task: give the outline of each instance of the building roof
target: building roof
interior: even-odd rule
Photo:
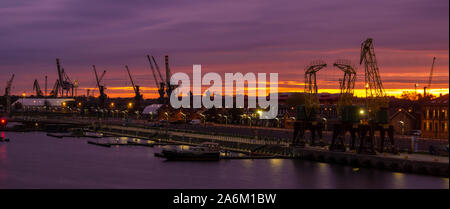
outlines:
[[[390,118],[391,118],[391,120],[399,114],[404,114],[414,120],[418,119],[412,114],[403,108],[399,108],[396,112],[395,110],[395,113],[392,114]]]
[[[157,114],[157,112],[162,105],[163,107],[163,104],[154,104],[146,106],[142,112],[142,114]]]
[[[449,103],[449,94],[448,94],[441,96],[434,99],[426,103],[426,105],[448,105]]]
[[[18,103],[22,104],[24,106],[33,106],[35,107],[44,106],[46,101],[47,101],[47,104],[53,107],[60,107],[64,101],[65,102],[74,101],[74,99],[72,98],[21,98],[12,103],[12,106]]]

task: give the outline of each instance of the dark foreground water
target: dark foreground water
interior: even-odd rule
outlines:
[[[233,160],[224,160],[217,162],[169,162],[160,158],[154,157],[154,153],[160,151],[160,146],[155,148],[126,146],[108,148],[87,144],[87,138],[52,138],[41,132],[21,133],[12,133],[8,132],[1,134],[12,140],[8,143],[0,142],[0,188],[267,188],[272,189],[293,188],[297,189],[326,188],[449,188],[449,179],[445,178],[400,173],[362,168],[356,172],[350,167],[346,166],[287,159]]]

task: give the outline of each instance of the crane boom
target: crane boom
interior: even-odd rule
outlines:
[[[149,55],[147,55],[148,61],[149,61],[152,72],[152,74],[154,78],[156,87],[159,88],[159,83],[156,76],[155,70],[152,63],[151,59]]]
[[[43,97],[43,93],[42,92],[39,84],[37,79],[36,78],[33,84],[33,91],[37,92],[36,93],[36,97]]]
[[[103,78],[106,73],[106,70],[104,70],[102,74],[101,74],[99,78],[99,82],[101,82]]]
[[[132,85],[134,92],[136,92],[136,87],[132,78],[131,74],[127,65],[125,65],[125,67],[127,71]]]
[[[428,85],[428,89],[430,89],[431,85],[433,72],[434,68],[434,64],[435,64],[436,57],[433,57],[432,65],[431,68],[429,78]]]
[[[160,78],[161,82],[164,82],[164,80],[161,73],[158,65],[154,57],[152,56],[151,56],[153,61],[155,64],[156,69]]]
[[[100,83],[98,75],[96,69],[95,65],[93,65],[93,69],[96,79],[97,87],[100,88]]]
[[[63,86],[63,75],[62,75],[63,73],[61,69],[60,62],[59,58],[56,58],[57,67],[58,75],[58,82],[60,82],[60,84],[58,85]]]
[[[15,74],[13,74],[11,78],[9,79],[11,80],[8,80],[5,90],[6,106],[6,113],[10,114],[11,105],[10,92],[13,80],[14,80]]]
[[[7,82],[5,90],[5,96],[11,95],[10,94],[10,92],[13,80],[14,80],[15,74],[13,74],[9,80]]]

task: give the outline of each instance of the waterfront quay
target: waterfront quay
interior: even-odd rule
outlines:
[[[196,145],[206,141],[219,143],[224,150],[244,153],[247,155],[246,159],[259,156],[264,156],[264,158],[292,158],[347,165],[355,167],[369,167],[394,171],[415,173],[448,177],[449,160],[447,156],[440,156],[421,153],[401,152],[395,155],[388,153],[378,153],[374,155],[358,154],[353,151],[339,152],[329,151],[326,146],[322,147],[315,147],[307,146],[303,148],[290,145],[291,143],[289,136],[291,132],[271,128],[255,127],[231,127],[204,124],[200,125],[174,124],[165,124],[151,123],[144,120],[99,119],[88,118],[84,117],[68,117],[60,116],[56,117],[46,116],[17,116],[12,117],[12,121],[28,124],[29,127],[34,127],[34,130],[44,130],[45,124],[52,124],[69,125],[69,127],[82,127],[92,131],[102,133],[106,135],[123,136],[141,139],[151,140],[158,143],[171,144]],[[330,134],[326,133],[324,138],[327,143],[330,139]],[[287,137],[276,137],[277,134],[284,135]],[[432,143],[446,143],[440,141]]]

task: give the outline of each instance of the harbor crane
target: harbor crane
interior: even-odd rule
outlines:
[[[318,107],[319,109],[318,89],[316,75],[317,72],[323,68],[324,68],[328,65],[326,63],[320,60],[316,60],[318,61],[314,61],[309,65],[305,68],[305,89],[304,91],[306,94],[305,102],[306,110],[308,117],[312,117],[317,112]]]
[[[165,86],[165,82],[160,72],[159,67],[156,62],[153,56],[149,57],[151,56],[147,55],[147,58],[150,64],[150,65],[155,82],[159,94],[158,103],[164,103],[164,96]],[[159,82],[158,80],[155,71],[155,68],[157,72],[159,76],[160,80]],[[154,61],[155,67],[156,68],[153,67],[152,60]]]
[[[105,108],[106,104],[107,95],[104,92],[104,85],[101,85],[101,81],[106,72],[106,70],[104,70],[100,77],[98,76],[95,65],[92,65],[96,80],[96,85],[99,90],[100,95],[99,96],[99,107],[101,108]]]
[[[360,107],[353,105],[354,91],[355,84],[356,80],[356,71],[354,67],[349,60],[344,60],[342,59],[337,61],[332,65],[344,72],[344,76],[339,83],[340,89],[339,100],[338,98],[337,109],[338,115],[340,119],[338,123],[334,124],[333,131],[333,136],[332,141],[330,146],[330,150],[345,151],[345,145],[344,141],[346,131],[350,132],[351,136],[351,145],[350,149],[355,149],[355,144],[357,128],[360,119],[359,116]]]
[[[33,85],[33,91],[37,92],[36,93],[36,97],[40,98],[44,97],[43,93],[41,89],[37,79],[35,79]]]
[[[59,90],[60,92],[60,84],[59,79],[57,79],[54,84],[52,89],[49,95],[47,96],[51,98],[56,98],[58,95]]]
[[[135,85],[131,74],[129,69],[127,65],[125,65],[125,67],[127,71],[133,88],[135,95],[134,100],[134,104],[133,108],[136,110],[139,110],[141,107],[142,102],[143,98],[143,96],[144,95],[140,94],[140,87],[139,85]]]
[[[342,71],[344,72],[344,76],[342,80],[340,82],[340,93],[337,108],[338,112],[341,112],[344,106],[348,106],[353,104],[353,97],[356,78],[356,72],[354,68],[349,60],[338,60],[332,65],[338,68]]]
[[[387,131],[390,140],[392,151],[396,153],[395,149],[393,136],[394,130],[392,125],[389,125],[389,114],[388,110],[389,106],[389,100],[386,95],[379,73],[379,70],[373,44],[373,39],[369,38],[362,42],[361,45],[360,64],[364,63],[365,71],[366,104],[366,112],[368,121],[361,126],[360,135],[360,146],[358,152],[367,152],[370,154],[375,154],[374,147],[374,134],[375,130],[379,130],[380,136],[379,152],[383,152],[384,146],[385,132]],[[365,137],[368,131],[369,133],[369,137],[367,141],[370,145],[365,145]]]
[[[320,106],[318,96],[317,76],[317,72],[326,67],[328,65],[323,61],[317,60],[310,63],[305,69],[305,87],[304,91],[305,95],[305,105],[298,105],[296,108],[297,116],[296,121],[294,125],[294,129],[293,144],[297,144],[301,146],[305,146],[304,135],[306,130],[310,130],[311,134],[311,146],[315,146],[315,137],[316,131],[319,136],[320,140],[320,146],[323,146],[324,144],[322,137],[322,131],[323,121],[318,118],[318,111]],[[298,141],[298,134],[300,138],[300,141]]]
[[[170,97],[173,90],[178,87],[178,85],[174,85],[170,84],[171,73],[169,65],[169,56],[167,55],[165,55],[165,59],[166,75],[166,92],[169,99],[167,100],[170,100]]]
[[[428,81],[428,85],[424,87],[424,97],[426,97],[427,91],[427,89],[430,90],[431,86],[432,79],[434,67],[435,63],[436,57],[433,57],[433,59],[430,72]]]
[[[58,74],[58,78],[60,89],[61,96],[64,96],[68,97],[70,92],[70,97],[73,97],[74,89],[75,85],[72,82],[67,74],[65,72],[63,67],[62,69],[60,65],[60,61],[58,58],[56,59]]]
[[[5,94],[4,94],[6,101],[6,113],[9,114],[11,109],[11,100],[10,96],[12,84],[15,76],[15,74],[12,74],[11,78],[7,81],[5,89]]]

